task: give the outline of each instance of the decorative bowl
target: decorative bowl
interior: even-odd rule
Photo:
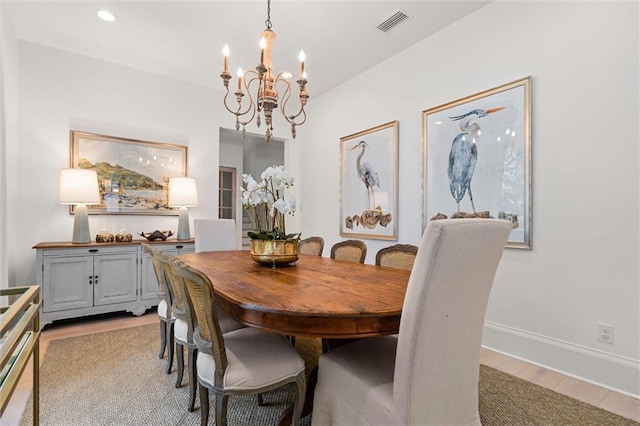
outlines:
[[[298,258],[299,239],[283,240],[266,240],[252,239],[251,242],[250,254],[253,261],[260,264],[269,265],[275,268],[276,265],[288,264],[296,262]]]

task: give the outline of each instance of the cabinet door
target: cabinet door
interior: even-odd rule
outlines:
[[[137,300],[137,253],[128,253],[124,254],[96,255],[94,258],[94,274],[95,278],[94,287],[94,306],[103,305]]]
[[[53,257],[44,259],[43,282],[43,312],[49,312],[90,307],[93,307],[93,256],[78,256],[76,257]]]

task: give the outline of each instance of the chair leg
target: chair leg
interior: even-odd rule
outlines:
[[[175,387],[180,388],[182,384],[183,375],[184,371],[184,346],[176,340],[176,348],[177,370],[177,377]]]
[[[264,401],[263,394],[261,393],[259,394],[257,394],[258,406],[262,406],[264,405]]]
[[[196,364],[197,352],[198,352],[196,348],[188,348],[188,369],[189,391],[189,400],[188,411],[192,413],[195,409],[196,390],[197,380],[197,371]]]
[[[200,383],[199,385],[200,406],[201,416],[201,426],[206,426],[208,422],[209,412],[209,404],[208,389]]]
[[[168,325],[167,336],[168,336],[167,340],[168,360],[166,370],[166,374],[170,374],[172,369],[174,353],[174,345],[175,347],[174,340],[175,342],[174,335],[174,325],[172,321]]]
[[[306,388],[306,380],[305,373],[304,371],[297,376],[295,381],[296,387],[296,395],[292,417],[292,426],[297,426],[299,425],[302,412],[305,400]]]
[[[158,356],[160,360],[161,359],[165,356],[164,355],[166,349],[166,345],[167,341],[166,342],[167,334],[167,322],[161,319],[159,324],[160,326],[160,351]]]
[[[220,394],[216,394],[216,414],[215,412],[216,423],[215,421],[216,426],[227,426],[227,417],[228,395]]]

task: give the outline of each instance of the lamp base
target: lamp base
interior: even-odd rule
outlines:
[[[177,240],[187,240],[191,238],[190,235],[189,221],[188,210],[186,207],[180,207],[179,211],[179,215],[177,237],[176,235]]]
[[[87,206],[82,203],[77,205],[76,206],[74,212],[75,215],[74,220],[73,236],[72,241],[74,243],[90,243],[91,239],[88,219],[88,215]]]

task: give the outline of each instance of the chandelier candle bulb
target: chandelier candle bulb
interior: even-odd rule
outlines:
[[[299,56],[300,66],[300,72],[301,76],[303,75],[305,71],[304,66],[304,62],[306,58],[303,50],[300,50]]]
[[[239,92],[242,92],[242,83],[244,72],[243,74],[242,68],[238,68],[237,76],[238,78],[238,86],[237,88]]]
[[[230,52],[229,48],[227,44],[226,43],[223,49],[224,61],[224,67],[223,71],[224,73],[228,73],[229,71],[229,56]]]
[[[266,45],[267,45],[266,40],[263,36],[260,41],[259,46],[261,50],[260,55],[260,64],[263,65],[264,63],[264,57]]]

